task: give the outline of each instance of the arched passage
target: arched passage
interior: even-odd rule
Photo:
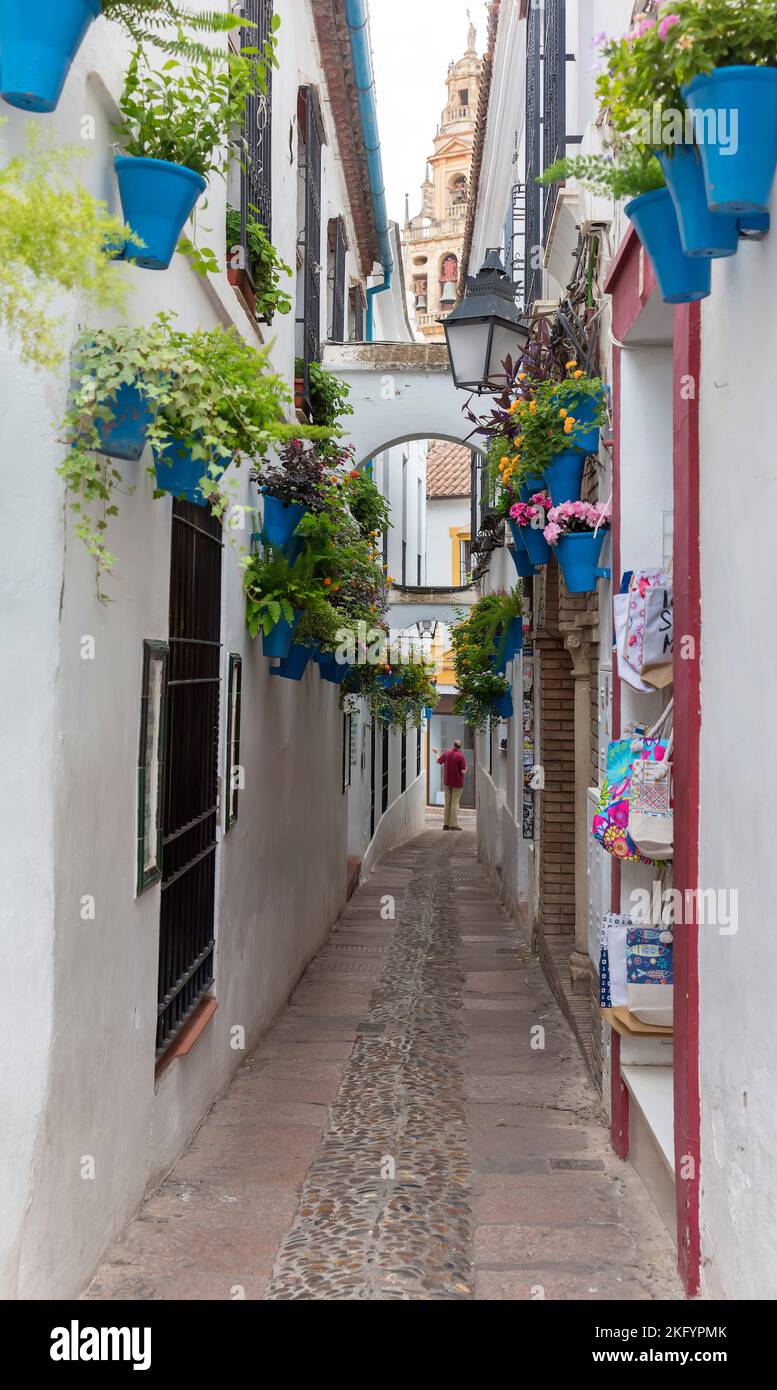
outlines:
[[[324,354],[324,365],[346,381],[350,389],[349,400],[355,411],[345,422],[345,438],[354,445],[357,463],[362,463],[391,447],[410,440],[439,439],[462,444],[483,454],[482,441],[472,433],[472,424],[462,412],[467,396],[455,388],[450,371],[447,349],[444,344],[402,343],[328,345]]]

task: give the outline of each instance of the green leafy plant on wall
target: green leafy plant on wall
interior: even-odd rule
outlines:
[[[353,408],[348,402],[350,387],[333,373],[324,368],[320,363],[313,361],[309,366],[310,400],[313,423],[321,426],[335,427],[340,419],[354,413]],[[295,361],[295,375],[301,378],[304,373],[304,361],[298,357]]]
[[[224,172],[234,155],[236,144],[235,129],[241,129],[247,97],[255,91],[255,69],[251,59],[235,55],[227,67],[220,66],[213,58],[194,67],[182,67],[175,57],[156,68],[147,63],[139,49],[131,57],[119,105],[123,121],[116,128],[122,150],[126,155],[164,160],[184,166],[206,177],[215,171]]]
[[[19,351],[21,360],[41,367],[54,368],[65,355],[57,337],[63,324],[51,315],[52,300],[64,292],[77,292],[84,304],[96,306],[122,305],[126,297],[126,283],[106,248],[121,247],[127,239],[138,244],[126,226],[86,191],[74,176],[76,164],[83,156],[81,151],[44,145],[31,125],[24,154],[12,158],[0,168],[0,321]]]
[[[594,193],[615,199],[632,198],[665,187],[665,180],[660,165],[651,150],[625,139],[612,142],[608,150],[600,154],[579,155],[561,159],[549,167],[536,181],[542,184],[550,184],[572,178]]]
[[[292,310],[291,296],[281,288],[282,276],[291,276],[293,272],[279,255],[263,227],[256,218],[249,214],[246,225],[246,248],[241,247],[241,216],[238,210],[228,206],[226,220],[227,258],[230,263],[235,250],[242,251],[246,256],[256,295],[256,313],[258,318],[271,321],[276,312],[285,316]]]
[[[118,513],[115,498],[122,485],[122,473],[102,451],[103,431],[114,420],[117,396],[122,386],[134,387],[151,415],[146,441],[158,455],[173,441],[184,443],[202,464],[201,491],[217,513],[227,505],[222,478],[228,464],[246,458],[258,463],[270,447],[304,435],[327,443],[332,433],[326,429],[287,423],[283,412],[292,400],[284,381],[271,370],[268,348],[258,352],[234,331],[219,328],[187,334],[175,329],[171,316],[163,312],[149,326],[85,330],[74,346],[74,380],[61,434],[67,449],[59,470],[70,496],[78,535],[96,561],[99,589],[101,573],[111,570],[117,559],[105,542],[110,517]]]

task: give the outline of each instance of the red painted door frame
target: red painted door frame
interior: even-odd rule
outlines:
[[[675,310],[674,340],[673,421],[675,700],[675,840],[673,885],[683,893],[698,887],[700,684],[699,428],[701,346],[701,309],[697,304]],[[699,1203],[700,1136],[698,930],[695,921],[675,931],[674,1114],[678,1266],[689,1297],[698,1293],[700,1266]],[[624,342],[654,290],[656,278],[632,227],[621,244],[604,289],[612,295],[613,336]],[[613,416],[613,492],[612,563],[614,588],[620,581],[621,349],[614,345],[612,364]],[[611,1032],[611,1144],[621,1158],[628,1158],[629,1097],[620,1075],[620,1037]],[[620,911],[620,864],[612,862],[611,910]],[[615,679],[613,691],[613,737],[619,736],[621,724],[620,682]]]
[[[675,729],[674,822],[675,829],[673,885],[688,903],[687,891],[698,887],[701,618],[700,605],[699,492],[700,470],[699,427],[701,352],[701,307],[698,303],[675,310],[674,359],[674,567],[674,725]],[[689,1296],[698,1294],[700,1269],[699,1199],[700,1142],[698,926],[695,919],[674,930],[674,1098],[678,1265]]]

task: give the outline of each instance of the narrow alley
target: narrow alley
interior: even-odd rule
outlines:
[[[524,937],[498,903],[477,859],[473,816],[463,816],[464,833],[444,836],[432,812],[423,835],[386,856],[352,899],[274,1026],[207,1116],[192,1145],[141,1211],[93,1280],[87,1299],[405,1300],[664,1299],[681,1297],[672,1243],[635,1171],[615,1157],[578,1048]]]

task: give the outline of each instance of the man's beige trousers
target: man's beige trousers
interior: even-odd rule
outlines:
[[[450,828],[458,828],[458,815],[459,805],[461,800],[463,788],[457,788],[445,787],[444,792],[444,817],[443,826]]]

